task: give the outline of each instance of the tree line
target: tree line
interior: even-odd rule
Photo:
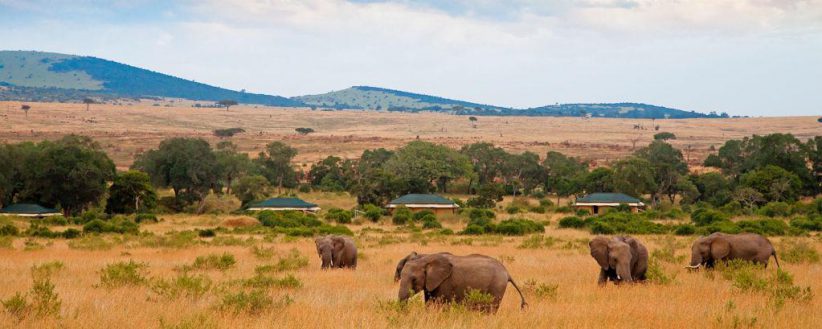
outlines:
[[[231,141],[221,141],[213,146],[200,138],[173,138],[162,141],[158,147],[138,155],[129,171],[117,173],[114,164],[98,144],[88,137],[69,135],[59,140],[34,143],[4,144],[0,149],[0,205],[15,202],[34,202],[61,209],[66,215],[73,215],[91,207],[105,204],[106,211],[112,213],[148,212],[161,201],[171,210],[195,209],[210,193],[234,195],[245,204],[290,189],[350,192],[360,204],[384,205],[392,199],[407,193],[470,193],[467,205],[476,208],[491,208],[506,195],[530,195],[541,199],[549,194],[559,198],[598,192],[619,192],[648,200],[653,206],[662,202],[687,204],[702,202],[718,207],[726,206],[752,209],[773,201],[794,201],[803,196],[818,195],[822,189],[822,136],[803,142],[789,134],[773,134],[728,141],[706,159],[704,165],[717,170],[705,173],[690,173],[681,152],[663,139],[658,139],[606,167],[592,167],[588,162],[553,151],[541,156],[533,152],[511,153],[490,143],[479,142],[456,149],[423,141],[413,141],[396,150],[378,149],[365,150],[359,158],[350,160],[330,155],[306,169],[294,166],[293,160],[298,153],[296,149],[279,141],[271,142],[253,158],[242,152]],[[158,200],[154,188],[168,188],[174,192],[171,200]]]

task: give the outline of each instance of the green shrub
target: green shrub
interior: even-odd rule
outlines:
[[[66,239],[74,239],[79,237],[82,233],[82,232],[78,230],[73,228],[69,228],[69,229],[64,230],[61,234],[62,237]]]
[[[104,221],[99,219],[95,219],[88,222],[83,226],[83,233],[108,233],[131,234],[135,234],[139,233],[139,224],[128,219],[122,216],[116,216],[108,221]]]
[[[782,202],[770,202],[758,209],[758,213],[761,215],[773,218],[774,217],[786,217],[791,215],[791,207],[788,203]]]
[[[591,213],[589,210],[585,209],[577,209],[575,212],[576,216],[578,216],[582,217],[591,215]]]
[[[558,222],[560,228],[581,228],[585,226],[586,225],[584,220],[578,217],[574,216],[569,216],[563,218],[559,220],[559,224]]]
[[[31,305],[35,314],[40,317],[55,316],[59,315],[62,302],[59,296],[55,291],[55,285],[47,278],[45,279],[34,280],[30,293],[32,300]]]
[[[723,213],[716,210],[704,208],[698,208],[691,213],[691,220],[698,226],[705,226],[721,222],[725,222],[730,220],[729,216]]]
[[[517,214],[526,211],[524,210],[528,208],[523,208],[522,206],[514,204],[509,204],[505,209],[505,211],[509,214]]]
[[[461,234],[470,235],[480,235],[485,233],[485,227],[480,225],[470,224],[461,232]]]
[[[307,257],[302,256],[297,249],[291,249],[287,255],[280,257],[276,263],[273,268],[278,272],[288,271],[292,271],[303,268],[307,266],[309,262]]]
[[[40,225],[36,223],[32,223],[32,225],[24,232],[26,236],[34,237],[51,238],[56,238],[61,236],[61,233],[51,231],[48,227]]]
[[[99,272],[100,276],[100,286],[110,289],[126,286],[135,286],[144,284],[148,280],[146,279],[148,265],[144,263],[140,263],[130,260],[127,262],[118,262],[109,264]]]
[[[820,260],[820,256],[814,246],[803,240],[783,240],[779,249],[779,256],[782,261],[795,264],[798,263],[818,263]]]
[[[617,233],[640,234],[662,234],[670,232],[673,226],[658,224],[646,219],[639,215],[628,212],[610,212],[602,215],[586,219],[586,225],[590,227],[592,233],[599,234],[612,234]]]
[[[519,236],[532,233],[540,233],[544,232],[544,225],[533,221],[528,219],[510,219],[508,220],[504,220],[496,225],[494,232],[505,235],[515,235]]]
[[[214,229],[201,229],[203,230],[198,229],[197,232],[198,236],[202,238],[206,238],[215,237],[216,235],[216,233]]]
[[[50,279],[64,268],[64,264],[60,261],[53,261],[31,266],[31,278],[35,281]]]
[[[783,220],[775,219],[764,219],[762,220],[746,220],[735,222],[742,232],[756,233],[761,235],[770,236],[778,236],[785,235],[788,230],[788,225]]]
[[[272,298],[264,290],[256,289],[254,291],[248,292],[243,291],[235,293],[229,293],[223,296],[220,308],[221,310],[228,311],[235,313],[243,313],[258,314],[273,306],[274,303]]]
[[[158,219],[156,215],[147,213],[140,213],[142,214],[137,214],[135,217],[135,222],[142,224],[143,223],[157,223]]]
[[[658,262],[656,258],[651,258],[649,261],[647,270],[646,277],[648,281],[656,284],[665,285],[672,283],[675,279],[677,275],[667,273],[661,264]]]
[[[680,225],[677,225],[675,229],[674,230],[674,234],[682,236],[685,235],[692,235],[696,233],[696,229],[693,225],[689,224],[684,224]]]
[[[19,229],[15,226],[11,224],[6,224],[2,226],[0,226],[0,236],[15,236],[19,235]]]
[[[332,208],[328,210],[325,216],[326,221],[334,222],[342,224],[346,224],[351,223],[353,216],[353,212],[348,210],[344,210],[339,208]]]
[[[64,226],[69,224],[68,220],[65,217],[61,216],[51,216],[45,218],[41,220],[39,220],[39,223],[45,225],[60,226]]]
[[[417,212],[413,213],[412,218],[414,222],[421,222],[425,217],[430,216],[434,216],[436,219],[436,215],[430,210],[422,210]]]
[[[153,292],[166,298],[175,299],[182,297],[197,299],[203,296],[210,290],[213,285],[212,281],[208,276],[202,275],[191,275],[187,273],[183,273],[171,280],[155,280],[150,287]]]
[[[262,211],[256,216],[262,225],[269,227],[280,228],[314,227],[322,226],[324,224],[313,215],[307,214],[297,211],[286,211],[282,212],[266,211]]]
[[[531,207],[529,209],[530,212],[540,214],[545,214],[547,211],[546,207],[539,205],[541,206],[537,206]]]
[[[394,209],[393,212],[392,223],[395,225],[404,225],[408,223],[411,219],[412,213],[407,207],[401,206]]]
[[[21,321],[25,318],[32,312],[32,308],[28,300],[27,295],[19,292],[9,298],[2,301],[2,305],[7,313]]]
[[[560,206],[562,207],[557,207],[555,210],[555,212],[560,213],[574,213],[575,211],[573,207],[567,206]]]
[[[798,229],[812,231],[822,231],[822,215],[810,215],[806,217],[796,217],[790,221],[790,227]]]
[[[441,223],[437,220],[435,216],[431,215],[422,218],[422,225],[423,229],[437,229],[442,228],[442,227]]]
[[[381,217],[382,217],[384,213],[383,209],[379,207],[372,204],[367,204],[363,207],[364,213],[364,217],[368,219],[373,222],[378,222]]]

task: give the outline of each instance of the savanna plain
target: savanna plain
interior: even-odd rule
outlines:
[[[567,214],[552,212],[516,215],[548,223],[543,233],[514,237],[492,235],[468,236],[416,230],[392,225],[386,216],[378,224],[360,219],[349,225],[360,253],[357,270],[321,270],[313,239],[253,230],[259,224],[254,217],[243,215],[158,215],[160,222],[141,224],[139,235],[91,235],[69,240],[26,237],[0,238],[0,294],[5,311],[0,313],[0,327],[9,328],[469,328],[817,328],[822,322],[821,282],[822,270],[819,260],[790,254],[799,245],[818,254],[822,245],[818,232],[805,237],[770,237],[781,257],[782,273],[772,263],[765,269],[733,269],[691,272],[682,267],[688,263],[693,236],[637,235],[651,252],[651,280],[644,284],[598,287],[598,266],[589,254],[587,243],[593,235],[581,230],[559,228],[556,222]],[[394,148],[416,138],[456,146],[487,140],[512,151],[560,151],[596,162],[613,160],[652,140],[656,124],[678,136],[673,143],[681,149],[691,149],[689,164],[698,165],[713,146],[718,147],[727,139],[774,132],[789,132],[803,139],[819,134],[819,123],[811,117],[667,120],[480,117],[475,129],[466,117],[444,115],[268,109],[238,106],[230,109],[195,109],[183,103],[92,106],[87,112],[84,105],[33,103],[26,119],[16,103],[0,103],[0,140],[7,143],[58,138],[69,133],[83,133],[99,141],[121,169],[129,166],[135,154],[153,147],[167,137],[192,136],[215,140],[213,129],[239,127],[247,131],[232,140],[250,154],[272,140],[285,140],[300,150],[297,165],[312,163],[330,154],[353,158],[369,147]],[[397,262],[411,252],[481,253],[499,259],[521,287],[529,306],[521,311],[517,294],[510,284],[497,314],[484,314],[453,305],[426,307],[419,295],[407,304],[397,303],[398,285],[392,280]],[[348,209],[356,205],[355,198],[345,193],[313,192],[299,195],[327,209],[333,207]],[[444,227],[457,232],[466,226],[467,218],[455,215],[439,218]],[[3,217],[0,221],[25,229],[30,225],[30,219]],[[311,127],[317,132],[304,137],[293,133],[297,127]],[[34,307],[15,308],[15,296],[25,300]],[[77,226],[56,224],[49,229],[60,232]],[[511,216],[500,211],[498,220]]]

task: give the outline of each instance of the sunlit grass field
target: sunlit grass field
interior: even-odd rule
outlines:
[[[19,291],[32,304],[45,297],[47,306],[59,301],[55,312],[39,314],[35,308],[16,314],[6,305],[0,313],[0,327],[14,328],[394,328],[817,328],[822,321],[822,303],[819,296],[810,296],[822,290],[822,263],[781,261],[783,269],[792,275],[792,285],[801,290],[798,296],[785,298],[786,292],[774,293],[776,266],[754,270],[752,276],[762,278],[766,287],[749,286],[751,278],[744,275],[728,276],[718,272],[689,273],[683,266],[687,264],[692,237],[637,236],[647,245],[656,264],[656,280],[647,284],[597,287],[598,267],[586,248],[591,235],[584,231],[556,228],[557,214],[527,214],[528,218],[551,221],[544,234],[521,237],[442,235],[426,231],[419,233],[391,225],[387,216],[382,223],[350,224],[360,252],[358,269],[321,271],[312,238],[265,234],[233,233],[235,227],[254,224],[255,219],[241,215],[160,215],[160,223],[142,225],[140,230],[153,233],[136,236],[87,236],[72,240],[55,239],[3,238],[0,242],[0,298],[6,303]],[[408,305],[397,304],[398,284],[393,283],[393,272],[397,261],[412,251],[423,252],[448,251],[457,254],[481,253],[500,259],[523,290],[530,307],[520,311],[517,293],[510,285],[498,313],[493,315],[476,313],[459,306],[425,307],[419,295]],[[350,198],[340,196],[317,194],[312,196],[322,205],[346,206]],[[442,218],[443,224],[457,232],[465,226],[461,218]],[[800,241],[819,251],[822,239],[813,237],[783,238]],[[53,283],[52,296],[32,288],[36,281]],[[201,237],[189,230],[221,227],[214,237]],[[27,220],[6,218],[22,228]],[[778,250],[783,244],[782,238],[771,238]],[[137,266],[135,271],[125,270],[131,260]]]

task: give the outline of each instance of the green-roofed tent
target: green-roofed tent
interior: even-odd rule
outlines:
[[[307,202],[297,198],[273,198],[251,204],[247,210],[254,211],[270,210],[277,211],[292,211],[315,212],[321,209],[315,204]]]
[[[430,210],[436,214],[455,213],[459,206],[451,200],[448,199],[441,196],[430,194],[408,194],[391,201],[387,206],[388,209],[392,211],[398,207],[406,207],[413,211]]]
[[[63,215],[55,209],[51,208],[47,208],[37,204],[19,203],[17,204],[12,204],[0,210],[0,215],[4,215],[26,217],[41,217],[54,216]]]
[[[645,204],[641,200],[621,193],[592,193],[581,198],[577,199],[574,205],[575,208],[588,210],[593,214],[597,214],[601,213],[603,209],[615,207],[624,204],[630,207],[632,212],[637,212],[644,208]]]

